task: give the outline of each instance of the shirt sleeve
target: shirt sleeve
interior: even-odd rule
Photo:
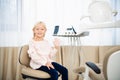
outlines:
[[[37,64],[44,65],[46,64],[46,62],[43,56],[39,55],[37,49],[35,48],[35,44],[32,42],[29,43],[29,48],[28,52],[29,56],[33,62]]]

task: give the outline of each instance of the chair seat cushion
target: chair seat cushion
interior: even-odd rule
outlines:
[[[29,67],[22,66],[22,68],[21,73],[28,76],[39,78],[50,78],[50,75],[46,72],[38,70],[35,70]]]

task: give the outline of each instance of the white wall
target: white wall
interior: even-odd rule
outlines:
[[[60,26],[60,34],[64,34],[67,27],[71,27],[71,24],[79,34],[82,30],[81,25],[81,23],[84,23],[82,26],[83,28],[87,23],[88,25],[89,21],[88,19],[83,21],[83,22],[80,21],[81,16],[87,14],[88,10],[88,5],[94,0],[22,0],[22,4],[21,8],[19,3],[18,12],[18,27],[16,31],[12,32],[13,31],[3,32],[1,30],[0,35],[0,46],[18,46],[28,43],[28,42],[32,37],[32,29],[35,23],[39,21],[42,21],[46,23],[47,27],[46,39],[51,39],[51,41],[52,41],[54,37],[52,36],[55,24]],[[118,38],[119,33],[119,29],[115,29],[111,28],[112,29],[96,29],[88,30],[86,31],[90,31],[90,35],[86,37],[81,38],[81,41],[83,45],[119,45],[120,43],[120,38]],[[68,43],[67,39],[65,38],[60,38],[63,45],[67,45]],[[116,8],[119,9],[119,8],[120,7]],[[110,0],[106,0],[108,1]]]

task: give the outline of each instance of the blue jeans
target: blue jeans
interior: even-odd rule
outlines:
[[[62,80],[68,80],[68,72],[67,68],[66,68],[63,66],[55,62],[52,62],[52,66],[53,65],[55,69],[50,68],[49,70],[47,67],[48,66],[42,66],[36,70],[41,70],[46,72],[50,74],[51,78],[50,80],[58,80],[58,76],[59,78],[58,73],[59,72],[62,76]]]

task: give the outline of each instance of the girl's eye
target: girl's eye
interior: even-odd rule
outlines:
[[[38,28],[34,29],[37,30],[38,30]]]
[[[36,30],[46,30],[43,28],[36,28]]]

